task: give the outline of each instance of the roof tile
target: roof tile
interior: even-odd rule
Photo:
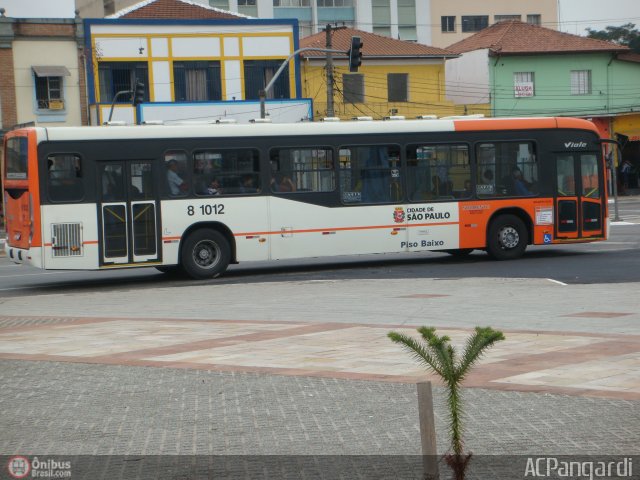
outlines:
[[[355,29],[338,27],[332,34],[332,49],[347,51],[351,48],[351,36],[359,36],[363,44],[362,51],[363,57],[408,57],[412,58],[421,57],[457,57],[458,55],[448,50],[408,41],[399,40]],[[300,39],[300,48],[309,47],[326,48],[326,35],[325,31]],[[325,57],[325,52],[306,51],[301,53],[301,57]]]
[[[493,54],[508,55],[547,53],[623,52],[629,51],[628,47],[605,41],[566,33],[518,21],[512,20],[494,24],[463,40],[448,46],[446,49],[459,53],[482,49],[489,49]]]
[[[200,4],[186,0],[145,0],[116,13],[106,18],[147,19],[234,19],[247,18],[247,16],[230,12]]]

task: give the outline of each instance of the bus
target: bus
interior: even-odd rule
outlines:
[[[606,240],[609,231],[603,148],[597,129],[590,121],[572,118],[452,118],[437,119],[323,122],[287,124],[271,123],[18,128],[5,134],[3,184],[7,232],[6,253],[10,260],[45,269],[100,270],[152,266],[164,272],[180,271],[195,279],[213,278],[223,273],[230,263],[344,255],[439,251],[461,256],[480,249],[499,261],[521,257],[528,245],[551,245]]]

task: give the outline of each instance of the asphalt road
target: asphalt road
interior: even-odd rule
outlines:
[[[42,271],[31,267],[14,265],[6,258],[0,258],[0,297],[101,289],[142,289],[163,286],[188,287],[192,285],[243,283],[327,279],[467,278],[474,277],[529,278],[549,278],[568,284],[623,283],[640,281],[640,224],[617,224],[612,227],[610,239],[606,242],[558,246],[535,246],[528,249],[523,258],[515,261],[501,262],[493,261],[483,251],[478,251],[463,259],[440,253],[374,255],[264,262],[249,262],[231,266],[228,272],[221,278],[204,282],[173,278],[150,268],[113,271]]]

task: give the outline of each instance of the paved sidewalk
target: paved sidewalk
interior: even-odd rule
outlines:
[[[3,411],[0,452],[6,454],[201,455],[420,455],[416,388],[413,384],[310,377],[165,368],[132,367],[45,362],[3,361],[0,377],[3,386],[0,396],[0,407]],[[470,388],[463,391],[467,404],[467,447],[477,455],[534,455],[609,454],[628,455],[638,452],[640,415],[637,401],[517,392]],[[446,451],[447,431],[443,390],[435,387],[434,398],[439,452]]]
[[[0,316],[0,324],[27,323],[23,326],[0,329],[0,359],[28,360],[132,366],[144,366],[239,372],[254,372],[287,375],[415,383],[426,378],[435,382],[437,378],[428,374],[414,359],[385,336],[391,330],[416,336],[415,328],[398,325],[375,325],[342,323],[266,321],[116,318],[68,318],[64,319],[46,318],[19,319]],[[640,401],[640,335],[628,335],[519,331],[506,331],[507,340],[496,345],[466,379],[465,386],[506,390],[531,391],[596,396]],[[465,339],[473,330],[445,328],[439,332],[449,335],[458,348],[463,348]]]
[[[640,316],[637,300],[640,284],[564,285],[542,279],[464,279],[358,280],[192,285],[130,291],[126,290],[3,298],[0,309],[0,454],[277,455],[418,455],[420,447],[415,380],[427,378],[404,351],[384,337],[391,328],[413,333],[415,326],[428,324],[450,334],[458,344],[475,325],[490,325],[504,331],[508,340],[497,345],[470,376],[464,394],[467,401],[467,447],[478,455],[513,455],[637,455],[640,438]],[[447,450],[443,390],[435,387],[435,407],[439,452]]]

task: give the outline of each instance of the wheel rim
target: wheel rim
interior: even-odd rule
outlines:
[[[518,231],[513,226],[507,226],[500,230],[499,235],[499,242],[502,248],[506,250],[516,248],[520,242],[520,237]]]
[[[210,269],[215,267],[219,261],[221,254],[220,248],[216,242],[209,240],[200,240],[194,247],[192,253],[194,263],[199,267],[205,269]]]

